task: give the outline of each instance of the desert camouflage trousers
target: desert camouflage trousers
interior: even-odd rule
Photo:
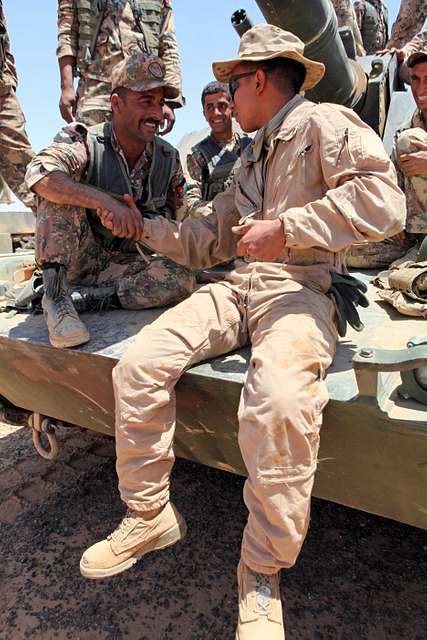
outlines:
[[[271,574],[294,564],[303,543],[309,523],[310,501],[317,461],[322,412],[328,400],[325,373],[333,358],[337,336],[334,305],[324,293],[330,286],[330,276],[324,274],[309,287],[294,280],[284,264],[255,263],[239,267],[228,276],[230,283],[225,282],[207,285],[142,329],[135,341],[113,371],[116,406],[116,434],[117,468],[121,498],[131,508],[142,511],[160,507],[169,500],[169,479],[174,460],[173,441],[175,426],[175,386],[184,370],[201,361],[220,356],[250,342],[253,348],[241,395],[238,413],[239,428],[238,441],[248,474],[243,496],[250,515],[242,541],[242,558],[253,571]]]
[[[128,309],[139,309],[163,306],[176,303],[190,294],[195,288],[195,277],[191,271],[164,257],[141,254],[136,251],[135,242],[123,241],[121,250],[111,250],[106,248],[95,237],[90,226],[85,209],[73,206],[58,205],[40,198],[36,221],[36,260],[39,265],[46,263],[61,263],[67,268],[67,279],[70,284],[91,286],[96,285],[115,285],[117,295],[123,308]]]
[[[12,87],[9,92],[0,95],[0,172],[5,181],[16,196],[27,206],[35,207],[35,197],[28,189],[24,181],[27,164],[33,158],[34,154],[25,129],[25,119],[14,90]]]
[[[110,103],[111,85],[107,83],[94,79],[81,77],[78,85],[77,92],[76,121],[84,123],[87,127],[102,123],[111,117],[111,107]]]

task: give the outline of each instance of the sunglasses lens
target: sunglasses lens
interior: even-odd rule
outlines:
[[[233,79],[232,78],[229,82],[229,92],[232,100],[234,100],[234,96],[236,88],[235,83],[237,82]]]

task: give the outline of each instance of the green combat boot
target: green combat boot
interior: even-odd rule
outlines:
[[[73,304],[68,288],[66,280],[66,270],[64,266],[60,265],[51,265],[42,267],[43,273],[43,277],[44,293],[42,301],[42,305],[48,329],[50,343],[56,347],[72,347],[85,343],[89,340],[90,336],[86,327],[79,318],[78,314]]]
[[[253,572],[241,559],[238,566],[238,598],[239,616],[236,636],[236,640],[285,640],[285,635],[279,587],[279,580],[280,572],[272,575],[267,575]]]

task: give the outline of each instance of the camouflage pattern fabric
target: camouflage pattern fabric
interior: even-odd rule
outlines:
[[[111,76],[113,68],[126,57],[138,51],[146,51],[144,36],[137,27],[130,0],[107,0],[104,18],[100,27],[95,50],[93,63],[82,69],[77,69],[80,78],[77,93],[78,97],[77,108],[78,119],[88,125],[97,124],[109,117],[110,111],[109,99],[111,91]],[[164,2],[158,55],[164,62],[166,69],[165,81],[179,90],[179,96],[174,102],[181,107],[184,103],[182,96],[182,76],[173,14],[168,2]],[[78,14],[75,0],[58,0],[58,42],[57,57],[72,56],[77,60],[79,47],[78,36]]]
[[[17,197],[27,206],[35,207],[35,197],[28,191],[24,181],[26,166],[34,154],[25,129],[25,119],[16,95],[17,77],[14,57],[10,51],[10,43],[2,4],[0,0],[0,24],[4,30],[4,35],[1,39],[3,61],[0,73],[0,172],[4,180]],[[5,198],[1,201],[8,201],[7,189],[5,192]]]
[[[80,123],[74,123],[63,128],[56,136],[52,144],[38,153],[27,167],[26,182],[30,188],[50,172],[55,171],[62,171],[72,178],[78,181],[83,177],[89,162],[88,149],[86,142],[88,128]],[[153,146],[149,143],[132,170],[127,173],[132,190],[132,197],[137,201],[141,199],[144,191],[152,158]],[[169,185],[166,204],[170,208],[176,211],[179,217],[183,218],[184,202],[184,190],[185,180],[178,156]],[[127,168],[127,164],[124,154],[112,130],[112,144],[115,151],[122,157],[124,167]]]
[[[126,309],[139,309],[163,306],[176,303],[189,295],[195,289],[195,280],[193,272],[165,257],[146,254],[141,255],[136,249],[134,242],[126,241],[127,251],[114,251],[105,249],[95,238],[90,227],[85,210],[79,207],[60,205],[41,199],[36,219],[36,259],[39,264],[50,262],[60,263],[67,267],[67,279],[70,284],[90,286],[97,285],[114,285],[122,307]]]
[[[207,168],[206,159],[200,151],[197,150],[187,155],[186,162],[187,168],[185,197],[187,212],[192,218],[200,218],[210,214],[212,210],[210,202],[203,200],[202,193],[202,179],[203,173]],[[220,146],[236,154],[240,149],[240,135],[234,131],[232,139],[226,142],[216,141]]]
[[[387,43],[388,37],[387,11],[385,11],[384,3],[380,0],[356,0],[353,5],[354,7],[357,23],[363,39],[363,26],[366,10],[366,4],[371,4],[377,12],[379,21],[376,36],[375,46],[371,49],[367,49],[365,42],[364,43],[367,54],[373,54],[385,48]]]
[[[333,6],[338,20],[338,27],[348,26],[352,31],[354,36],[356,47],[356,53],[361,56],[366,54],[363,45],[362,38],[359,27],[357,23],[355,12],[351,0],[331,0]]]
[[[380,242],[358,243],[351,246],[347,254],[346,259],[347,266],[351,268],[366,269],[383,269],[388,267],[391,263],[405,255],[413,244],[413,241],[410,235],[403,233],[391,238]]]
[[[427,29],[416,34],[403,48],[405,60],[413,53],[423,50],[427,50]]]
[[[401,50],[417,33],[421,31],[425,20],[427,16],[427,0],[401,0],[399,12],[395,22],[392,27],[391,36],[387,44],[388,48],[394,47]]]
[[[411,233],[418,234],[427,234],[427,176],[422,176],[408,177],[403,174],[399,162],[399,155],[402,153],[407,153],[412,150],[408,144],[408,136],[417,139],[423,142],[427,142],[427,132],[420,112],[417,110],[409,121],[403,125],[396,131],[392,155],[392,159],[395,165],[397,172],[399,185],[405,193],[407,204],[407,213],[406,230]],[[417,149],[413,147],[414,152]]]

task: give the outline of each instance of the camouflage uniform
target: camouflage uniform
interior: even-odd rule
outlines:
[[[391,36],[387,45],[388,48],[394,47],[401,50],[411,39],[415,35],[422,30],[423,25],[427,15],[427,0],[402,0],[401,3],[399,13],[395,22],[392,27]]]
[[[139,253],[134,242],[116,238],[113,245],[107,246],[93,232],[85,209],[79,207],[59,205],[40,198],[37,218],[36,237],[36,259],[39,264],[60,263],[67,267],[67,277],[69,282],[75,285],[93,285],[116,284],[116,292],[123,308],[134,309],[161,306],[177,302],[190,293],[194,287],[194,277],[191,271],[163,257],[155,256],[146,251]],[[31,187],[52,171],[62,171],[77,181],[82,180],[89,163],[88,147],[86,143],[87,129],[79,123],[64,128],[49,147],[41,151],[30,164],[26,176],[28,186]],[[128,170],[126,160],[113,132],[112,143],[115,152],[120,155],[127,173],[135,201],[140,200],[146,187],[147,178],[152,159],[153,145],[148,145],[132,171]],[[183,187],[185,182],[178,156],[168,188],[167,207],[174,211],[183,206]]]
[[[408,136],[417,138],[423,142],[427,143],[427,132],[420,112],[416,111],[409,121],[403,125],[396,131],[392,157],[397,173],[399,186],[405,193],[407,206],[406,233],[402,233],[392,238],[379,242],[364,244],[359,243],[352,246],[347,257],[347,266],[359,268],[385,268],[395,261],[405,256],[408,252],[427,231],[427,176],[406,177],[401,170],[399,162],[399,154],[417,150],[408,143]]]
[[[363,46],[362,37],[358,26],[354,9],[351,0],[331,0],[333,6],[338,20],[338,27],[348,26],[352,31],[354,36],[356,47],[356,51],[357,55],[364,55],[365,51]]]
[[[187,211],[190,216],[196,218],[200,218],[211,213],[212,209],[209,201],[203,198],[203,176],[209,170],[204,155],[195,148],[187,157],[186,162],[187,166],[186,185],[186,199]],[[217,140],[211,133],[210,135],[218,145],[234,154],[237,158],[241,149],[242,140],[250,139],[246,136],[242,137],[239,133],[233,131],[233,137],[228,141],[224,142]],[[229,177],[231,182],[232,176]]]
[[[76,119],[90,126],[102,122],[110,116],[111,73],[115,65],[126,57],[137,51],[147,51],[144,34],[138,29],[134,15],[133,0],[107,0],[103,19],[100,26],[93,58],[90,64],[82,65],[79,61],[79,29],[77,0],[58,0],[58,42],[57,55],[59,59],[65,56],[71,56],[76,59],[77,72],[80,77],[77,92],[77,106]],[[181,69],[172,10],[167,0],[163,0],[159,49],[156,53],[165,63],[166,71],[165,81],[179,89],[180,97],[175,101],[174,106],[182,106],[184,103],[181,92]]]
[[[1,0],[0,1],[0,63],[1,67],[0,76],[0,173],[15,194],[26,206],[33,207],[35,203],[34,196],[27,189],[24,181],[26,166],[34,155],[25,128],[25,119],[16,96],[17,76],[14,58],[10,51],[10,43],[6,27],[5,17]],[[6,197],[1,201],[8,201],[7,192]]]
[[[397,171],[399,185],[405,193],[407,204],[407,214],[406,229],[409,233],[416,234],[427,234],[427,176],[417,176],[409,177],[404,175],[400,167],[399,156],[401,153],[410,152],[411,148],[405,148],[405,141],[410,130],[411,137],[416,138],[425,143],[427,142],[427,131],[421,113],[417,110],[409,120],[405,123],[396,131],[392,157],[394,163]]]
[[[427,30],[423,30],[415,35],[403,48],[405,60],[414,52],[423,50],[427,50]]]
[[[363,43],[367,54],[373,54],[385,48],[388,40],[388,11],[382,0],[357,0],[354,4],[354,8],[358,26],[362,35]],[[371,5],[376,12],[378,21],[376,27],[375,38],[371,45],[366,41],[364,32],[367,9],[367,5]]]

